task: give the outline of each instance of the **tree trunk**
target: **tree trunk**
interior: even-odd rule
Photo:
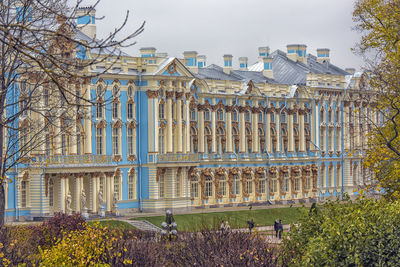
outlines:
[[[5,194],[4,185],[4,181],[3,179],[0,183],[0,229],[4,226],[5,218]]]

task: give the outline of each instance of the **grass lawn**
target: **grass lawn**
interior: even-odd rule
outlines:
[[[119,228],[122,230],[128,229],[132,229],[135,228],[135,227],[128,223],[123,221],[115,220],[107,220],[105,221],[92,221],[88,223],[91,225],[92,225],[95,223],[99,223],[100,226],[104,227],[115,228]]]
[[[244,228],[248,227],[247,220],[253,219],[256,226],[274,225],[274,219],[281,219],[283,224],[289,224],[297,221],[301,215],[301,209],[306,209],[308,208],[296,207],[289,208],[262,209],[250,210],[231,211],[221,212],[214,212],[204,213],[188,214],[174,215],[174,218],[178,225],[178,231],[198,231],[204,229],[219,229],[222,220],[229,222],[231,228]],[[147,220],[160,228],[162,222],[165,221],[165,216],[153,216],[149,217],[141,217],[133,218],[133,220]]]

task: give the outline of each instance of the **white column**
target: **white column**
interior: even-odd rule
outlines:
[[[81,201],[82,183],[82,179],[83,181],[82,175],[81,177],[79,173],[79,176],[76,176],[75,181],[75,206],[76,212],[81,212]]]
[[[98,180],[100,179],[98,175],[99,174],[92,173],[90,178],[92,179],[92,212],[95,213],[97,212],[98,202],[98,185],[100,181]]]
[[[62,175],[61,174],[60,181],[60,196],[59,200],[60,206],[60,211],[64,213],[65,213],[65,204],[67,191],[67,186],[66,188],[67,181],[66,183],[67,177]]]
[[[200,111],[199,109],[198,114],[198,123],[199,127],[198,136],[198,143],[199,145],[198,150],[200,153],[204,153],[205,152],[204,135],[204,111],[202,110]]]
[[[276,116],[276,135],[277,141],[276,148],[276,152],[280,152],[281,141],[283,142],[283,140],[281,140],[281,134],[280,136],[281,132],[280,117],[281,113],[279,112],[277,112],[275,118]]]
[[[185,134],[185,149],[186,153],[190,153],[190,146],[191,148],[190,139],[190,127],[191,129],[190,120],[190,104],[188,99],[187,98],[184,104],[185,109],[184,112],[185,115],[184,115],[186,123]]]

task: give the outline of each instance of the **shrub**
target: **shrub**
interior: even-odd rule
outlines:
[[[348,200],[344,203],[332,202],[325,204],[315,212],[310,212],[303,217],[297,226],[292,226],[292,230],[285,239],[281,257],[283,265],[305,266],[400,266],[400,202],[391,203],[380,200],[365,199],[354,203]]]

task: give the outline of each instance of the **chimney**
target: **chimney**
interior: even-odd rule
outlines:
[[[248,58],[246,57],[240,57],[239,60],[239,64],[240,70],[244,71],[248,70]]]
[[[287,45],[287,57],[293,61],[299,61],[305,64],[307,63],[306,52],[307,46],[303,44],[291,44]]]
[[[263,71],[263,75],[268,78],[273,79],[273,58],[271,57],[264,57],[263,60],[264,66]]]
[[[330,53],[330,49],[326,48],[321,48],[317,49],[317,61],[322,64],[322,63],[326,62],[330,63],[330,59],[329,55]]]
[[[199,55],[198,58],[198,68],[205,68],[206,66],[206,56],[204,55]]]
[[[355,68],[347,68],[344,70],[350,74],[350,75],[354,75],[356,71]]]
[[[92,39],[96,38],[96,28],[95,19],[96,11],[93,7],[89,6],[91,7],[81,7],[76,11],[77,23],[77,28],[81,31],[86,35]]]
[[[197,51],[184,51],[183,53],[185,61],[185,66],[189,68],[189,70],[193,72],[194,73],[198,73],[198,64],[197,59],[198,61],[198,55]]]
[[[266,47],[259,47],[258,50],[258,57],[259,61],[262,61],[264,57],[268,57],[270,53],[270,49],[267,45]]]
[[[232,69],[232,60],[233,56],[229,54],[225,54],[223,57],[224,62],[224,66],[223,71],[227,74],[229,75]]]
[[[140,52],[141,56],[144,60],[146,62],[149,64],[156,64],[156,48],[152,47],[142,47],[144,48],[140,48]]]

